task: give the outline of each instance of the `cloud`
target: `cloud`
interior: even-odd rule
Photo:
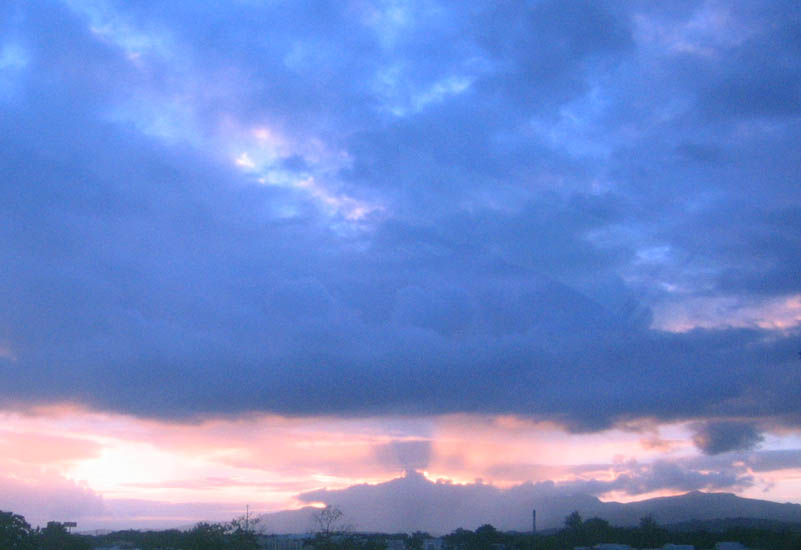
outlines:
[[[92,440],[79,438],[40,434],[0,431],[0,450],[3,456],[3,461],[14,461],[18,462],[45,465],[63,462],[73,462],[99,456],[103,446]]]
[[[709,422],[699,426],[693,438],[695,444],[704,454],[714,455],[737,450],[747,450],[755,447],[764,439],[756,425],[746,422],[724,421],[722,422]]]
[[[659,460],[650,465],[637,468],[635,474],[623,474],[607,485],[602,482],[594,492],[599,492],[599,489],[606,487],[612,491],[623,491],[630,495],[637,495],[665,489],[684,492],[702,489],[714,490],[749,487],[755,482],[751,476],[734,468],[723,468],[716,471],[695,471],[687,464]]]
[[[0,137],[0,246],[8,274],[0,282],[0,404],[11,407],[68,401],[143,416],[184,419],[262,411],[291,415],[506,413],[552,420],[577,431],[594,431],[634,418],[798,418],[797,323],[771,324],[769,307],[799,294],[798,132],[791,100],[798,84],[797,37],[790,32],[799,9],[765,10],[543,2],[531,7],[486,3],[465,11],[444,3],[410,4],[398,13],[343,3],[239,5],[220,10],[189,5],[168,9],[157,3],[43,5],[35,2],[1,8],[13,42],[0,73]],[[654,312],[688,311],[706,297],[764,312],[763,318],[732,328],[725,309],[682,320],[680,335],[654,323]]]
[[[74,511],[84,529],[112,526],[170,527],[202,520],[226,520],[241,513],[237,503],[248,502],[255,511],[277,510],[320,501],[349,505],[349,522],[368,528],[360,512],[385,498],[408,515],[407,529],[416,529],[419,518],[428,529],[440,530],[446,527],[425,524],[427,509],[418,510],[421,500],[433,499],[431,522],[442,520],[450,528],[502,522],[514,529],[527,526],[526,508],[534,505],[556,525],[579,504],[591,515],[602,512],[596,499],[630,500],[694,490],[746,492],[762,499],[759,492],[777,481],[792,501],[792,485],[784,483],[801,469],[795,435],[778,426],[772,427],[764,448],[707,455],[696,452],[688,439],[693,423],[674,426],[630,425],[602,433],[566,434],[558,426],[515,416],[448,415],[444,417],[294,418],[260,415],[233,416],[194,423],[175,423],[64,407],[1,415],[6,432],[0,435],[0,466],[9,489],[2,493],[0,507],[25,510],[26,516],[50,509],[38,503],[60,493],[68,503],[74,490],[87,495],[74,497],[82,505]],[[652,433],[670,438],[672,449],[642,449],[642,435]],[[382,529],[399,528],[391,522],[399,513],[379,507],[365,517],[382,523]],[[102,507],[92,508],[88,495],[103,496]],[[311,528],[307,517],[292,524],[294,530]],[[425,469],[430,480],[442,476],[440,483],[421,478],[414,468]],[[381,483],[405,470],[405,479]],[[268,531],[285,524],[268,520]],[[359,483],[360,490],[338,490]],[[464,483],[478,477],[489,481]],[[68,515],[55,510],[53,516]]]
[[[759,475],[786,470],[792,470],[798,468],[799,448],[769,449],[759,448],[761,449],[742,449],[716,454],[702,454],[680,458],[680,463],[691,470],[724,472],[746,476],[753,476],[754,481],[758,481],[765,486],[771,483],[770,476],[761,479]]]
[[[398,467],[406,471],[424,470],[428,465],[431,459],[432,449],[432,445],[430,441],[392,441],[392,442],[375,447],[376,458],[387,467]]]
[[[801,449],[779,449],[781,450],[763,451],[749,455],[749,467],[756,472],[767,472],[786,469],[797,469],[801,468]]]
[[[202,502],[166,502],[157,500],[135,499],[106,499],[104,514],[86,518],[84,524],[91,525],[91,529],[108,529],[117,530],[135,528],[150,529],[188,528],[200,521],[226,522],[242,515],[244,511],[239,503]]]
[[[106,512],[104,502],[100,495],[88,488],[71,481],[52,471],[33,473],[24,479],[4,475],[0,476],[0,493],[2,493],[2,506],[24,516],[28,522],[35,526],[43,526],[49,521],[74,521]]]

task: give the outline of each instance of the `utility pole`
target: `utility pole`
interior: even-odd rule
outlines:
[[[246,526],[245,531],[249,533],[249,505],[250,504],[246,505]]]

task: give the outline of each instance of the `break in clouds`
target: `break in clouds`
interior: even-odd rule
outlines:
[[[9,2],[0,7],[0,298],[0,405],[29,406],[66,401],[143,416],[174,418],[267,411],[291,415],[359,415],[469,412],[518,414],[553,420],[575,431],[594,431],[631,419],[738,419],[746,424],[711,423],[699,429],[695,442],[708,455],[754,446],[761,438],[753,423],[800,425],[801,206],[798,193],[801,138],[801,12],[796,2],[700,3],[669,10],[655,3],[554,2],[496,3],[409,2],[401,4],[245,2],[217,6],[155,2]]]

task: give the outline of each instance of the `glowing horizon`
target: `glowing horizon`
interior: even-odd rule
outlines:
[[[687,488],[664,485],[637,492],[615,489],[593,491],[590,482],[612,483],[624,476],[637,476],[657,462],[683,464],[698,472],[711,466],[692,444],[692,422],[659,426],[653,423],[586,434],[569,434],[556,425],[507,416],[451,415],[421,418],[386,417],[353,419],[319,418],[288,418],[272,415],[255,415],[234,419],[210,419],[196,423],[180,424],[68,407],[47,407],[24,414],[6,411],[0,415],[3,483],[15,482],[41,494],[18,511],[28,513],[36,524],[48,521],[35,512],[47,498],[48,484],[57,478],[63,487],[83,495],[86,511],[76,504],[72,518],[89,528],[126,523],[143,527],[209,519],[222,520],[234,509],[248,503],[253,511],[263,513],[309,506],[298,495],[320,489],[337,490],[364,483],[376,484],[396,478],[405,471],[417,471],[433,482],[444,480],[456,484],[486,483],[507,489],[524,483],[554,482],[556,487],[574,487],[597,495],[602,500],[630,501],[687,493]],[[775,475],[798,480],[801,469],[793,468],[754,473],[752,460],[734,454],[728,458],[728,467],[753,478],[734,492],[763,499],[787,493]],[[114,504],[124,501],[152,502],[156,510],[171,504],[174,509],[144,517],[134,514],[124,517]],[[799,444],[799,434],[779,434],[752,453],[765,453]],[[210,517],[201,516],[192,506],[203,502]],[[729,488],[701,485],[696,488],[714,490]],[[173,515],[183,508],[187,509],[178,521]],[[789,501],[801,503],[797,495]]]

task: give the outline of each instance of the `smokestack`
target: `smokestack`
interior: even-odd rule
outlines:
[[[532,512],[532,533],[536,533],[536,509],[533,509]]]

